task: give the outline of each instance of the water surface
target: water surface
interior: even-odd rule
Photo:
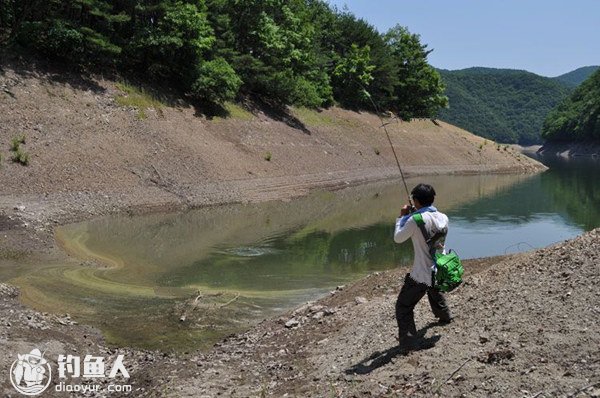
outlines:
[[[183,349],[208,346],[226,334],[240,330],[264,318],[325,294],[337,285],[348,283],[370,272],[408,265],[412,260],[411,244],[396,245],[392,239],[393,226],[404,196],[397,180],[351,188],[336,192],[319,192],[293,201],[217,207],[172,214],[151,215],[139,217],[109,217],[58,228],[57,239],[65,250],[83,261],[81,266],[54,264],[23,267],[15,271],[0,267],[0,280],[9,280],[22,287],[24,301],[41,310],[68,312],[79,320],[100,327],[111,344],[168,349]],[[409,187],[421,182],[431,183],[439,193],[435,203],[451,220],[448,245],[465,258],[511,253],[543,246],[569,238],[600,225],[600,169],[597,164],[563,163],[537,175],[495,175],[422,177],[409,181]]]

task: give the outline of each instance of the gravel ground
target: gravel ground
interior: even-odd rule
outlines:
[[[178,354],[107,348],[97,330],[75,323],[67,314],[42,314],[20,305],[16,288],[0,283],[0,347],[6,355],[0,358],[0,368],[9,369],[15,354],[42,342],[52,358],[64,352],[87,352],[110,356],[126,353],[135,396],[285,396],[439,395],[444,396],[562,396],[575,393],[597,395],[599,299],[594,287],[598,282],[598,230],[564,244],[511,258],[475,260],[466,284],[449,298],[458,320],[445,328],[434,324],[425,306],[417,308],[418,323],[426,329],[425,342],[432,347],[400,355],[394,347],[393,306],[404,270],[376,274],[276,319],[266,320],[247,332],[224,340],[209,351]],[[119,106],[114,99],[122,94],[111,80],[82,76],[14,58],[0,66],[0,181],[0,265],[23,261],[68,260],[53,241],[54,226],[111,213],[146,213],[225,203],[292,198],[316,188],[332,189],[396,176],[395,164],[375,116],[334,109],[297,117],[292,112],[284,117],[261,111],[225,119],[202,117],[190,104],[178,103],[147,111],[144,119],[136,109]],[[512,172],[528,173],[544,169],[539,163],[448,124],[421,120],[395,126],[390,133],[408,175],[451,173]],[[10,141],[23,133],[27,137],[23,147],[30,155],[29,167],[10,162]],[[16,396],[6,377],[1,386],[3,396]]]

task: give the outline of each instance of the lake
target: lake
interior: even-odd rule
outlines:
[[[20,286],[24,302],[40,310],[69,313],[77,320],[100,327],[110,344],[181,350],[207,347],[226,335],[243,329],[265,318],[326,294],[337,286],[348,283],[372,272],[408,265],[413,261],[411,243],[396,245],[392,239],[395,219],[406,196],[398,180],[352,187],[335,192],[319,192],[287,202],[273,202],[205,208],[181,213],[109,217],[57,228],[56,239],[69,254],[81,259],[82,265],[44,264],[24,266],[19,270],[0,268],[0,278]],[[600,164],[596,162],[553,160],[548,171],[534,175],[512,175],[428,176],[409,179],[409,188],[420,182],[432,183],[438,193],[435,205],[449,216],[451,225],[446,247],[456,250],[463,259],[519,252],[541,247],[570,238],[600,225]]]

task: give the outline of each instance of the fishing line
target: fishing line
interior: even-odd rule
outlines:
[[[398,168],[401,176],[402,180],[408,199],[411,208],[414,207],[407,185],[405,177],[397,155],[386,126],[392,123],[391,121],[386,123],[383,119],[380,113],[379,108],[374,101],[370,93],[359,83],[362,89],[372,104],[376,114],[381,122],[381,126],[378,128],[383,128],[395,159]],[[398,120],[397,116],[390,112],[393,115],[392,120]]]
[[[519,250],[521,245],[525,245],[530,247],[533,250],[537,249],[527,242],[518,242],[518,243],[511,245],[505,248],[504,253],[506,256],[508,249],[512,248],[516,246],[517,248],[517,250]]]

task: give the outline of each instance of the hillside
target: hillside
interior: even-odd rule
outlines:
[[[266,108],[249,111],[237,105],[228,105],[231,114],[226,118],[201,116],[200,110],[175,99],[155,100],[131,87],[100,78],[37,71],[24,68],[5,67],[0,75],[0,151],[2,155],[0,208],[11,208],[26,202],[32,212],[48,218],[62,218],[79,213],[96,214],[126,209],[175,208],[218,203],[271,199],[304,194],[309,188],[333,186],[398,176],[398,170],[377,116],[334,108],[319,112],[296,107],[284,114]],[[408,123],[392,124],[388,127],[406,172],[412,174],[463,172],[532,171],[543,166],[505,147],[497,146],[456,127],[443,123],[438,126],[427,119]],[[23,135],[25,143],[17,146],[30,157],[28,167],[12,161],[11,141]]]
[[[589,78],[576,88],[574,92],[549,113],[544,123],[542,135],[546,139],[550,141],[600,141],[600,70],[596,70]]]
[[[439,118],[481,136],[501,142],[525,145],[541,143],[540,133],[544,119],[549,111],[571,92],[571,88],[563,83],[525,71],[517,70],[482,68],[470,68],[456,71],[439,70],[446,85],[446,92],[450,105],[448,109],[444,109],[439,112]]]
[[[594,72],[600,68],[600,66],[585,66],[559,76],[553,77],[553,79],[559,81],[568,85],[572,87],[576,87],[582,83],[591,76]]]

